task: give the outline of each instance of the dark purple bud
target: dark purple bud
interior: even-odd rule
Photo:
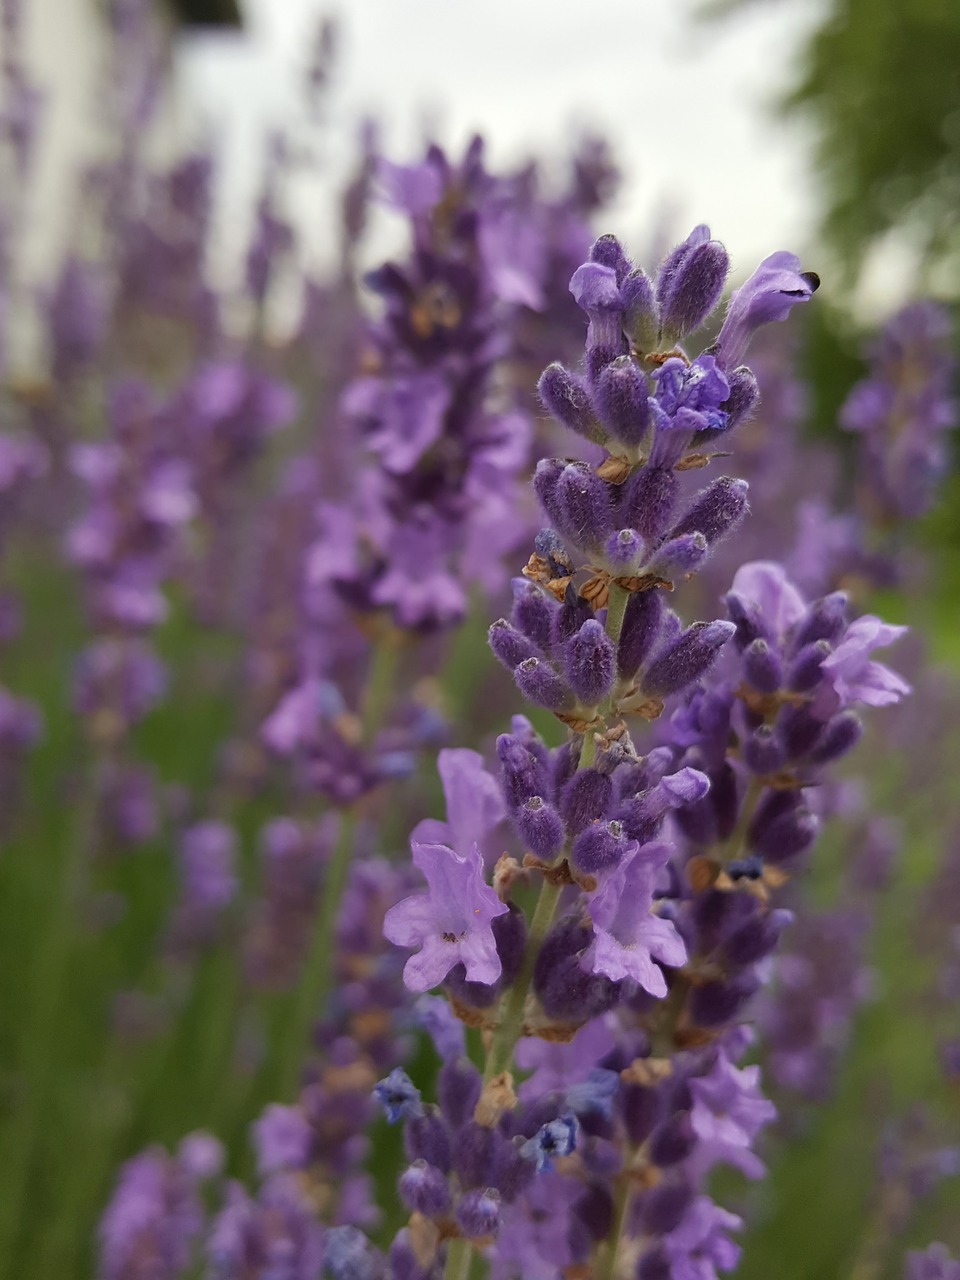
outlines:
[[[616,662],[616,652],[613,643],[607,635],[601,623],[594,618],[584,623],[577,633],[566,645],[564,657],[565,673],[569,684],[580,701],[587,706],[595,706],[608,696],[613,686]]]
[[[790,666],[787,675],[787,687],[794,692],[808,692],[814,689],[821,679],[821,667],[824,660],[832,651],[830,643],[825,638],[804,645],[797,654]]]
[[[863,733],[863,723],[857,713],[847,709],[828,721],[819,741],[808,757],[811,763],[819,765],[832,762],[840,758],[857,745]]]
[[[728,839],[735,828],[739,812],[740,796],[736,772],[729,762],[725,762],[714,772],[708,800],[714,810],[717,838],[722,841]]]
[[[672,294],[677,275],[686,259],[694,249],[710,241],[710,231],[707,225],[699,224],[684,241],[674,247],[661,263],[658,270],[656,284],[656,297],[658,305],[661,309]]]
[[[767,725],[761,725],[744,739],[742,747],[743,760],[753,773],[763,776],[776,774],[783,768],[785,761],[785,753],[772,727]]]
[[[659,639],[663,614],[663,599],[659,588],[631,594],[626,606],[617,653],[617,666],[620,677],[626,680],[632,679],[654,648]]]
[[[708,240],[692,247],[679,263],[662,291],[658,288],[662,329],[665,343],[672,343],[701,326],[719,302],[729,270],[729,257],[723,245],[719,241]]]
[[[536,705],[555,712],[572,710],[574,699],[567,685],[546,661],[531,657],[520,664],[514,673],[516,682],[522,694]]]
[[[451,1200],[446,1178],[438,1168],[431,1166],[422,1160],[417,1160],[400,1177],[398,1187],[400,1196],[407,1209],[418,1212],[429,1218],[439,1218],[449,1212]]]
[[[674,1230],[679,1225],[693,1200],[693,1188],[685,1179],[675,1181],[665,1180],[653,1188],[642,1198],[640,1214],[644,1233],[656,1237],[660,1237]]]
[[[573,1207],[572,1213],[586,1229],[591,1239],[596,1242],[604,1239],[608,1236],[613,1220],[613,1201],[609,1191],[602,1183],[594,1182],[589,1185]]]
[[[717,620],[712,622],[695,623],[689,627],[671,644],[658,654],[644,675],[641,684],[642,692],[651,697],[664,697],[677,693],[702,677],[713,663],[720,648],[733,635],[735,628],[732,623]]]
[[[388,1256],[388,1280],[426,1280],[426,1275],[417,1257],[411,1242],[409,1228],[401,1228],[390,1245]]]
[[[678,1112],[664,1120],[654,1131],[650,1138],[649,1153],[652,1162],[662,1167],[667,1167],[677,1164],[691,1154],[697,1141],[689,1112]]]
[[[573,572],[572,562],[560,536],[555,530],[548,528],[539,530],[535,537],[534,548],[537,554],[546,559],[553,576],[559,578],[569,574]]]
[[[492,1182],[498,1152],[497,1147],[506,1141],[494,1130],[471,1121],[460,1129],[456,1136],[453,1157],[455,1170],[464,1188],[484,1188]]]
[[[757,833],[753,845],[757,852],[773,865],[781,865],[793,862],[808,850],[816,840],[820,826],[819,819],[807,808],[799,808],[780,815]]]
[[[488,643],[495,657],[508,671],[513,672],[519,664],[529,658],[543,658],[542,652],[530,639],[502,618],[490,626],[488,633]]]
[[[622,572],[636,568],[639,564],[644,553],[644,541],[633,529],[623,529],[609,536],[604,549],[607,559],[611,566]]]
[[[545,653],[549,647],[552,637],[556,607],[551,597],[536,584],[527,579],[513,579],[511,584],[514,598],[512,613],[512,621],[517,628]]]
[[[631,1144],[638,1147],[645,1142],[660,1120],[663,1110],[663,1095],[659,1089],[635,1084],[626,1084],[621,1087],[621,1105],[625,1128]]]
[[[776,730],[789,758],[795,760],[803,758],[819,743],[824,727],[823,722],[813,714],[807,706],[787,706],[781,710],[777,720]]]
[[[509,810],[514,811],[533,796],[543,793],[547,788],[546,772],[535,755],[514,736],[505,734],[499,736],[496,743],[497,754],[502,766],[502,787]]]
[[[557,923],[548,934],[537,956],[534,975],[534,988],[546,1013],[556,1019],[581,1024],[612,1007],[618,998],[619,986],[602,975],[589,974],[581,967],[579,955],[589,945],[593,935],[591,930],[582,926],[579,921],[567,918]]]
[[[742,656],[743,673],[747,681],[754,689],[767,694],[776,692],[781,686],[783,678],[782,665],[778,656],[766,639],[758,638],[750,643],[745,649]]]
[[[703,534],[711,548],[733,531],[742,521],[748,509],[747,494],[749,486],[746,481],[729,477],[720,477],[697,494],[692,505],[670,533],[671,538],[698,531]]]
[[[578,546],[585,549],[597,549],[602,547],[613,528],[613,511],[609,486],[586,463],[568,463],[557,481],[556,493],[561,509],[563,522],[559,529]]]
[[[422,1160],[448,1174],[452,1166],[452,1153],[450,1133],[437,1108],[430,1107],[422,1115],[414,1118],[407,1123],[404,1134],[406,1152],[411,1161]]]
[[[638,355],[642,356],[655,349],[658,343],[659,327],[659,316],[655,300],[652,281],[642,269],[637,268],[628,275],[621,286],[621,304],[623,308],[623,327]]]
[[[633,472],[622,487],[619,517],[620,522],[637,530],[650,546],[662,538],[672,518],[676,502],[678,486],[677,477],[672,469],[647,465]]]
[[[658,1244],[643,1254],[638,1261],[635,1273],[635,1280],[673,1280],[675,1273],[673,1263],[663,1244]]]
[[[834,645],[845,629],[848,598],[846,592],[834,592],[810,604],[805,616],[799,620],[793,638],[793,649],[796,654],[805,646],[822,639]]]
[[[752,969],[745,969],[728,980],[707,982],[692,988],[688,1008],[694,1025],[708,1029],[720,1028],[738,1017],[761,984]]]
[[[791,912],[783,910],[765,911],[758,910],[725,939],[722,949],[722,958],[729,967],[738,968],[756,963],[763,959],[776,948],[783,930],[793,917]]]
[[[556,796],[562,793],[564,788],[577,771],[579,767],[580,757],[582,753],[582,743],[580,739],[574,738],[554,751],[550,758],[551,770],[551,795]]]
[[[536,1179],[536,1167],[521,1156],[518,1147],[511,1143],[505,1143],[498,1151],[494,1178],[491,1180],[499,1190],[503,1201],[510,1204]]]
[[[552,363],[541,375],[538,385],[538,392],[543,407],[564,426],[586,439],[602,444],[606,438],[606,434],[596,419],[587,387],[583,380],[559,363]]]
[[[580,596],[573,584],[569,584],[566,591],[564,601],[554,615],[554,633],[553,644],[558,647],[565,645],[580,629],[583,624],[595,616],[587,601]]]
[[[728,893],[709,887],[694,898],[692,909],[693,918],[696,928],[697,947],[705,954],[712,952],[718,945],[723,935],[729,931],[734,914],[738,911],[741,895]]]
[[[597,410],[610,433],[629,448],[639,446],[649,432],[651,420],[649,401],[649,388],[646,376],[631,355],[624,355],[607,365],[598,378],[594,394]]]
[[[709,548],[706,539],[701,532],[687,533],[663,543],[646,566],[646,570],[668,581],[680,579],[696,571],[707,557]]]
[[[565,786],[561,794],[559,807],[569,834],[575,836],[590,824],[601,820],[607,816],[612,801],[613,785],[610,777],[596,769],[584,769],[578,771]]]
[[[438,1099],[442,1113],[452,1128],[457,1129],[471,1119],[482,1089],[482,1079],[477,1069],[466,1057],[443,1063],[438,1080]]]
[[[595,823],[583,830],[574,842],[571,853],[571,862],[578,871],[586,875],[597,875],[611,870],[636,851],[636,842],[629,840],[618,820],[605,823]]]
[[[496,1235],[500,1224],[500,1196],[497,1190],[492,1187],[484,1190],[475,1189],[467,1192],[458,1203],[455,1214],[456,1220],[461,1230],[466,1237],[477,1239]]]
[[[552,861],[563,846],[565,834],[563,824],[557,811],[539,796],[533,796],[517,811],[515,819],[518,832],[526,847],[539,858],[545,861]]]
[[[727,376],[730,390],[727,400],[722,403],[721,408],[728,416],[727,429],[729,430],[752,415],[760,401],[760,390],[756,377],[748,367],[740,366]]]
[[[561,533],[566,533],[565,524],[565,511],[559,497],[558,488],[560,478],[567,464],[562,459],[541,459],[538,463],[534,474],[533,487],[536,495],[547,517],[556,530]]]
[[[731,621],[737,626],[736,645],[741,652],[749,643],[758,638],[768,638],[767,627],[757,604],[734,593],[729,593],[723,598]]]
[[[608,233],[599,237],[590,248],[589,255],[589,260],[610,268],[615,272],[617,283],[621,285],[631,271],[632,265],[621,244],[617,237]]]

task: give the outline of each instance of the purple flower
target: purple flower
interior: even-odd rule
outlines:
[[[464,964],[466,980],[492,984],[500,977],[501,967],[491,926],[492,920],[509,910],[483,879],[483,860],[475,844],[464,858],[445,845],[410,841],[415,865],[422,871],[428,883],[430,894],[409,896],[387,911],[384,921],[384,935],[398,946],[420,948],[416,955],[409,957],[404,969],[404,982],[410,990],[423,993],[438,985],[457,964]]]
[[[311,1129],[300,1107],[270,1104],[253,1126],[253,1139],[257,1154],[257,1165],[261,1175],[268,1174],[287,1168],[301,1168],[306,1164],[311,1144]]]
[[[772,561],[754,561],[740,567],[735,574],[730,593],[739,599],[776,639],[784,639],[806,610],[806,604],[797,588],[791,583],[781,565]]]
[[[765,258],[750,278],[733,294],[722,327],[712,350],[721,369],[732,370],[740,364],[754,331],[768,323],[785,320],[794,306],[808,301],[819,286],[819,279],[813,272],[801,272],[799,258],[786,251],[779,251]]]
[[[760,1178],[766,1170],[752,1149],[757,1132],[776,1118],[776,1108],[759,1091],[760,1067],[737,1068],[722,1051],[708,1075],[691,1080],[690,1088],[694,1101],[690,1119],[699,1142],[687,1166],[699,1176],[707,1173],[717,1163],[732,1164],[749,1178]]]
[[[629,977],[651,994],[660,997],[667,995],[667,988],[663,973],[654,960],[675,968],[687,961],[686,948],[673,923],[652,913],[651,909],[657,873],[671,857],[671,846],[662,842],[653,842],[643,846],[618,866],[605,882],[589,899],[589,909],[594,928],[594,940],[583,956],[582,965],[591,973],[604,975],[615,982]]]
[[[903,1280],[960,1280],[960,1261],[955,1260],[944,1244],[934,1243],[922,1252],[912,1251],[906,1255],[906,1266]]]
[[[852,623],[835,649],[823,662],[821,668],[832,686],[836,707],[845,707],[857,702],[872,706],[892,705],[911,692],[911,687],[902,677],[884,665],[869,659],[874,649],[888,646],[906,634],[908,627],[885,624],[874,615],[865,615]]]
[[[445,822],[433,819],[423,819],[415,829],[411,838],[422,843],[444,844],[465,858],[476,844],[482,849],[489,834],[505,817],[506,811],[503,797],[496,779],[486,771],[482,756],[473,750],[452,748],[439,751],[437,762],[446,802],[447,818]]]
[[[743,1224],[739,1217],[720,1208],[708,1196],[700,1196],[695,1199],[677,1228],[664,1237],[664,1245],[671,1264],[670,1280],[715,1280],[717,1271],[730,1271],[736,1266],[741,1252],[740,1247],[729,1239],[729,1233],[741,1228]]]

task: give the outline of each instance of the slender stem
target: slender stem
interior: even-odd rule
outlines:
[[[609,595],[605,628],[610,639],[617,645],[622,629],[626,608],[630,595],[625,589],[618,585],[615,581],[611,581],[609,587]]]
[[[620,1179],[614,1203],[611,1225],[600,1261],[596,1273],[596,1280],[614,1280],[616,1269],[620,1242],[627,1219],[631,1196],[631,1182],[625,1170]]]
[[[90,767],[71,826],[70,839],[63,858],[59,880],[42,945],[38,946],[34,993],[25,1041],[24,1064],[25,1096],[17,1108],[11,1131],[6,1135],[4,1164],[8,1174],[7,1193],[0,1198],[0,1259],[13,1260],[23,1203],[28,1191],[42,1111],[48,1103],[54,1069],[57,1064],[58,1018],[71,971],[70,964],[77,935],[76,910],[89,856],[96,836],[97,819],[105,762],[98,753]]]
[[[489,1050],[484,1077],[488,1080],[509,1069],[516,1044],[523,1034],[525,1005],[540,948],[552,922],[563,887],[545,880],[542,885],[530,927],[521,968],[506,997],[501,1018]]]
[[[444,1272],[444,1280],[468,1280],[474,1255],[474,1250],[470,1241],[461,1238],[451,1241],[448,1246],[447,1257]]]
[[[395,686],[400,647],[399,640],[395,633],[391,632],[383,636],[375,646],[364,692],[361,715],[364,738],[368,743],[378,729],[390,702]]]
[[[319,915],[304,968],[298,984],[280,1059],[281,1064],[278,1097],[291,1098],[296,1092],[304,1059],[309,1050],[311,1029],[315,1020],[322,1011],[329,993],[333,974],[334,935],[342,897],[348,876],[350,862],[355,843],[357,820],[356,813],[348,812],[342,816],[339,836],[326,870]]]

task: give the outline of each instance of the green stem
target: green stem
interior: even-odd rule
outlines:
[[[611,1225],[600,1261],[596,1273],[596,1280],[614,1280],[616,1269],[620,1242],[626,1222],[631,1198],[631,1183],[625,1172],[621,1177],[614,1203]]]
[[[88,858],[94,842],[105,762],[99,754],[90,768],[71,827],[71,836],[61,866],[59,880],[42,944],[37,947],[34,992],[25,1042],[23,1080],[25,1095],[17,1107],[11,1129],[6,1136],[4,1162],[7,1175],[7,1192],[0,1199],[0,1258],[9,1263],[14,1259],[22,1207],[28,1192],[43,1110],[47,1106],[57,1063],[58,1018],[71,971],[70,964],[77,934],[77,907]]]
[[[608,635],[615,645],[618,643],[622,629],[627,604],[631,594],[612,580],[609,585],[609,595],[605,628]]]
[[[374,649],[369,673],[364,692],[361,714],[363,735],[368,743],[379,727],[393,695],[400,651],[400,646],[395,633],[389,633],[378,641]]]
[[[488,1053],[484,1077],[486,1081],[509,1069],[516,1044],[523,1034],[525,1004],[533,977],[537,956],[553,919],[563,887],[544,879],[531,923],[521,968],[505,999],[500,1020]]]
[[[294,1001],[280,1058],[280,1076],[277,1096],[282,1099],[295,1097],[302,1067],[310,1048],[310,1037],[314,1021],[322,1011],[329,995],[333,970],[334,937],[339,910],[356,838],[357,818],[355,812],[346,812],[342,817],[338,839],[326,869],[319,914],[306,962],[295,993]]]
[[[461,1238],[451,1241],[448,1247],[447,1256],[444,1272],[444,1280],[468,1280],[474,1255],[474,1250],[470,1241]]]

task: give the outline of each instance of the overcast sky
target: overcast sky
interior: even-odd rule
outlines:
[[[333,140],[342,152],[348,133],[347,122],[369,112],[382,120],[388,153],[400,160],[416,155],[426,119],[436,122],[441,140],[457,148],[476,130],[487,136],[493,161],[510,161],[534,149],[558,152],[584,125],[598,128],[612,141],[628,179],[609,226],[639,248],[649,240],[665,210],[678,233],[704,220],[729,247],[739,274],[775,248],[805,249],[811,242],[814,209],[805,136],[797,127],[774,120],[766,109],[789,74],[790,63],[812,18],[815,2],[759,4],[723,25],[696,25],[693,0],[425,0],[353,0],[342,8],[342,41]],[[249,187],[257,174],[264,126],[297,110],[300,75],[319,13],[332,11],[317,0],[243,0],[248,29],[242,37],[193,37],[181,54],[181,84],[189,118],[213,128],[222,139],[233,184]]]

